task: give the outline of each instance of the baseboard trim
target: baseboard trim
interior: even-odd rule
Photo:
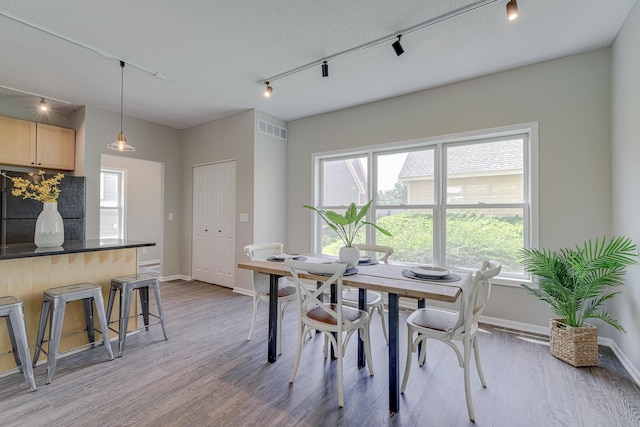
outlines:
[[[138,266],[154,265],[159,264],[160,264],[160,260],[158,259],[156,259],[154,260],[140,261],[138,262]]]
[[[236,293],[248,296],[253,297],[253,292],[250,290],[245,288],[235,287],[233,289],[234,294],[235,293]]]

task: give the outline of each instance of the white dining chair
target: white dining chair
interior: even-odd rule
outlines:
[[[436,339],[448,345],[456,354],[459,364],[464,370],[464,376],[465,392],[468,414],[471,421],[475,419],[472,400],[469,375],[471,351],[473,349],[476,367],[482,386],[486,388],[486,383],[481,366],[477,339],[478,325],[478,319],[484,310],[490,295],[491,281],[501,270],[501,264],[495,261],[486,261],[480,270],[476,272],[470,286],[462,293],[460,310],[456,313],[434,308],[421,308],[413,312],[407,319],[408,335],[408,344],[406,365],[401,387],[401,393],[405,391],[411,367],[412,353],[418,351],[419,344],[423,343],[418,359],[420,367],[424,364],[426,355],[426,339]],[[462,353],[454,341],[461,341],[463,349]]]
[[[282,320],[288,304],[296,299],[296,289],[294,284],[284,277],[278,279],[277,333],[277,350],[278,354],[282,354]],[[251,325],[247,340],[251,340],[255,325],[259,303],[263,301],[269,304],[269,299],[270,279],[268,275],[253,271],[253,309]],[[251,261],[267,258],[274,255],[283,253],[283,243],[264,243],[262,244],[253,244],[245,246],[244,250]]]
[[[384,314],[384,302],[382,294],[372,291],[367,291],[367,310],[371,319],[376,311],[380,316],[383,334],[388,346],[388,336]],[[388,262],[389,255],[393,254],[393,248],[388,246],[379,245],[355,244],[360,250],[380,262]],[[343,291],[343,304],[353,307],[358,307],[358,289],[349,288]]]
[[[336,263],[322,264],[288,259],[284,261],[290,268],[296,287],[297,303],[299,316],[297,336],[297,345],[296,358],[290,380],[290,384],[294,382],[298,369],[305,335],[312,329],[323,332],[335,350],[338,368],[338,401],[339,407],[344,407],[343,364],[343,358],[348,342],[354,332],[360,331],[360,338],[363,342],[369,373],[373,376],[372,360],[368,326],[369,318],[368,312],[343,305],[342,298],[343,274],[345,270],[345,264]],[[315,279],[319,283],[316,288],[306,286],[300,277],[300,273],[310,272],[322,274]],[[324,293],[329,291],[332,285],[336,285],[336,303],[322,303],[322,297]]]

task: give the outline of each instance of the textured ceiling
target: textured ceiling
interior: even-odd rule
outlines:
[[[399,2],[376,0],[268,0],[200,0],[186,1],[164,0],[63,0],[52,2],[29,0],[0,0],[0,85],[70,102],[52,104],[61,113],[86,105],[120,113],[120,59],[166,76],[166,81],[129,65],[124,71],[124,114],[181,129],[254,108],[287,121],[399,95],[584,51],[610,46],[636,0],[519,0],[520,18],[513,22],[506,21],[505,0],[498,1],[402,37],[405,53],[398,58],[388,42],[330,63],[330,77],[322,78],[319,66],[273,81],[273,98],[264,99],[262,80],[400,31],[477,2],[473,0],[407,0]],[[40,99],[0,88],[0,101],[35,106]],[[35,28],[40,28],[101,51],[102,55]]]

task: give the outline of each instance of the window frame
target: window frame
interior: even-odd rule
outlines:
[[[101,213],[103,209],[114,210],[118,212],[119,235],[116,239],[125,239],[127,234],[126,233],[126,187],[127,171],[123,169],[109,167],[100,169],[100,200],[99,209]],[[102,206],[103,192],[103,179],[102,177],[103,173],[108,173],[117,174],[119,177],[119,199],[117,207]],[[101,235],[100,235],[100,239],[107,239]],[[100,231],[102,230],[102,226],[100,223]]]
[[[367,157],[367,182],[368,200],[373,198],[374,202],[367,215],[367,220],[373,222],[378,209],[432,209],[434,225],[433,245],[434,263],[442,263],[445,252],[445,232],[447,208],[451,209],[478,208],[478,205],[447,204],[446,160],[442,152],[445,148],[504,139],[511,136],[525,135],[523,155],[523,203],[490,204],[489,207],[513,207],[519,205],[523,210],[523,235],[525,247],[537,247],[539,236],[539,213],[538,122],[530,122],[499,127],[411,140],[312,154],[312,197],[314,205],[324,209],[337,210],[346,206],[322,205],[323,177],[322,162],[326,160],[336,160],[360,157]],[[425,149],[434,149],[434,204],[400,205],[377,205],[378,187],[378,156]],[[500,274],[493,283],[518,287],[522,283],[530,283],[530,278],[525,271],[523,275],[513,274]],[[319,253],[322,249],[322,222],[318,215],[313,215],[313,225],[311,233],[313,251]],[[366,232],[367,243],[375,243],[375,232],[372,227],[367,227]]]

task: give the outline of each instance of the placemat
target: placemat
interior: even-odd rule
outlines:
[[[358,264],[360,266],[366,266],[375,265],[379,264],[379,261],[372,259],[370,260],[360,260]]]
[[[461,280],[461,277],[458,275],[453,273],[443,277],[435,277],[431,278],[421,277],[412,272],[410,269],[403,269],[402,274],[405,277],[410,278],[416,280],[428,281],[433,282],[453,282]]]
[[[348,269],[343,273],[343,276],[347,276],[354,275],[358,273],[358,269],[356,267],[352,267]],[[329,277],[333,275],[330,273],[318,273],[309,271],[310,275],[311,274],[322,276],[327,276]]]
[[[267,261],[276,262],[284,262],[284,259],[275,258],[272,256],[267,258]],[[305,261],[308,259],[304,256],[296,256],[292,258],[292,259],[300,261]]]

